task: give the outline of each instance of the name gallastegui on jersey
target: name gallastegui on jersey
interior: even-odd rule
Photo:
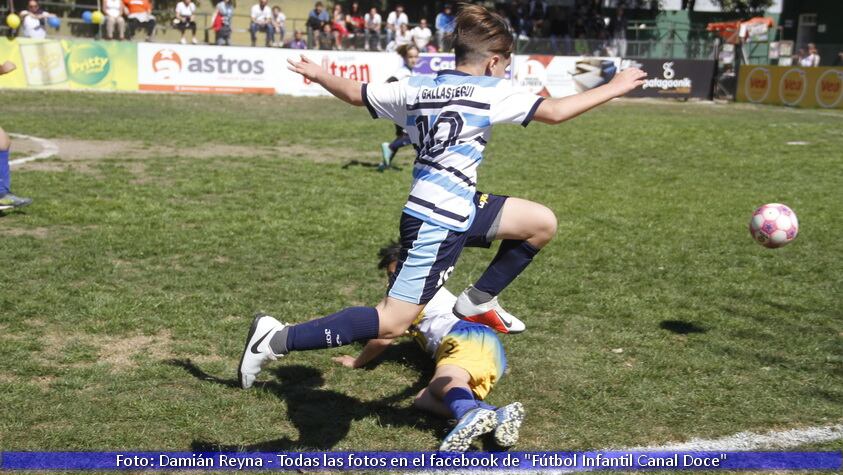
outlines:
[[[477,169],[483,158],[483,152],[491,136],[491,125],[504,123],[528,125],[543,98],[527,92],[515,90],[509,80],[483,76],[473,76],[455,70],[445,70],[434,77],[416,76],[403,79],[397,82],[378,84],[364,84],[362,90],[363,100],[373,118],[386,118],[405,128],[417,151],[413,172],[413,181],[404,212],[424,221],[456,231],[466,231],[470,226],[475,215],[474,196],[476,191]]]

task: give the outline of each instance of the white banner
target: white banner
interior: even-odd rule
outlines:
[[[575,57],[540,55],[516,55],[513,60],[513,82],[516,87],[524,89],[532,93],[552,97],[563,97],[583,92],[606,83],[613,77],[620,67],[620,58],[612,57]]]
[[[138,81],[140,90],[188,92],[284,94],[302,96],[328,95],[322,87],[304,80],[301,76],[288,70],[287,58],[298,58],[303,53],[335,75],[365,82],[383,82],[401,66],[401,59],[397,54],[329,51],[305,51],[270,48],[255,48],[138,43]]]

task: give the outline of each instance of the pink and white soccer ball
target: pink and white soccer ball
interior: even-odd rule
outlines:
[[[777,203],[769,203],[760,207],[754,212],[749,225],[749,230],[754,240],[763,246],[770,248],[779,248],[791,242],[797,237],[798,231],[798,222],[796,214],[786,205]]]

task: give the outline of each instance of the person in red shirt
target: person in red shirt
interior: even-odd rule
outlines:
[[[128,37],[132,38],[137,28],[142,26],[146,30],[147,36],[147,41],[153,41],[156,22],[152,12],[152,7],[149,0],[123,0],[124,5],[128,13]]]

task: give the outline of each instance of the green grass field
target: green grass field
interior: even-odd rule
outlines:
[[[57,140],[61,156],[13,169],[13,191],[36,200],[30,208],[0,217],[0,447],[4,450],[231,449],[434,450],[446,429],[444,422],[409,408],[413,395],[431,375],[433,364],[411,341],[398,344],[371,370],[349,370],[333,364],[329,357],[358,351],[360,346],[295,354],[268,367],[252,391],[236,388],[236,367],[252,314],[261,309],[294,323],[350,306],[374,304],[384,293],[385,278],[376,268],[377,248],[393,238],[410,180],[410,152],[398,156],[402,171],[375,172],[379,143],[392,135],[392,125],[330,99],[3,92],[2,127],[8,131]],[[529,411],[518,450],[580,449],[652,445],[752,431],[760,432],[843,423],[843,114],[744,106],[626,101],[610,104],[562,126],[499,127],[480,170],[480,189],[527,198],[550,206],[559,218],[559,235],[501,297],[504,305],[529,325],[526,334],[502,337],[512,370],[490,394],[491,404],[521,401]],[[777,251],[753,243],[746,228],[753,209],[766,202],[785,202],[799,214],[801,231],[795,243]],[[467,249],[447,286],[456,293],[477,278],[495,251]],[[840,451],[840,441],[809,447]]]

